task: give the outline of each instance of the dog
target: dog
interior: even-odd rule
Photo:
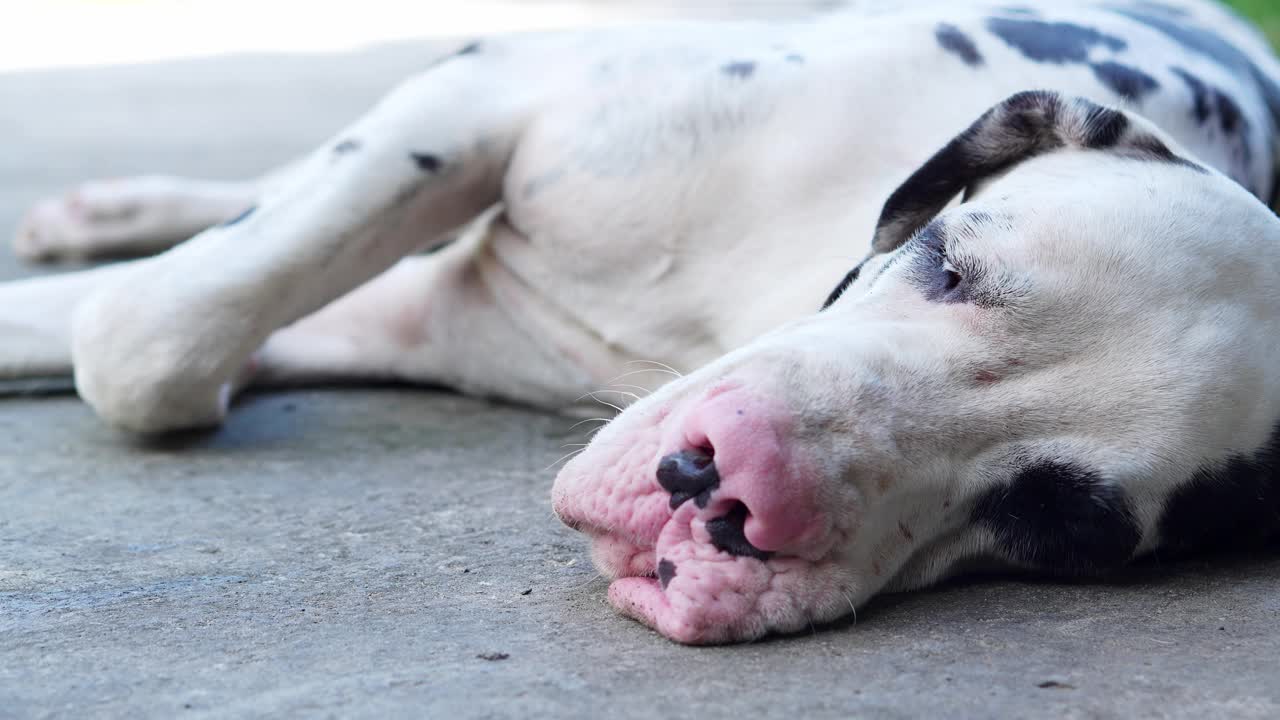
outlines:
[[[0,377],[73,374],[78,392],[108,424],[140,434],[218,425],[242,387],[316,381],[390,380],[431,385],[567,412],[603,398],[620,410],[558,474],[551,494],[556,514],[585,535],[618,610],[683,643],[723,643],[794,631],[849,615],[876,593],[917,588],[977,568],[1076,576],[1104,574],[1141,556],[1262,543],[1280,533],[1280,222],[1272,211],[1280,165],[1280,64],[1252,28],[1209,0],[1090,2],[865,4],[796,24],[698,23],[480,39],[403,83],[368,114],[296,163],[249,184],[150,178],[95,183],[36,205],[19,229],[15,249],[31,260],[164,251],[129,263],[0,285]]]

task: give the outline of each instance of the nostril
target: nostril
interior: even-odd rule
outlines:
[[[714,463],[713,451],[709,448],[698,448],[669,454],[661,459],[657,471],[657,479],[661,487],[671,494],[670,507],[674,509],[691,498],[699,508],[705,508],[709,501],[711,492],[719,485],[720,478]]]
[[[726,515],[708,521],[705,526],[715,547],[734,556],[747,556],[763,561],[768,559],[772,553],[755,548],[745,536],[745,523],[750,513],[746,505],[740,502],[736,502]]]

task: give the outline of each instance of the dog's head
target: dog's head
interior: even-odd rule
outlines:
[[[683,643],[734,641],[801,629],[845,615],[880,589],[919,586],[974,562],[992,562],[1056,573],[1089,573],[1115,567],[1160,542],[1172,490],[1266,445],[1280,409],[1280,223],[1263,204],[1223,176],[1198,165],[1144,120],[1085,101],[1039,91],[1020,94],[995,107],[933,157],[890,197],[876,231],[872,254],[834,290],[822,311],[770,333],[629,407],[561,471],[554,489],[555,510],[566,523],[592,536],[594,561],[613,581],[608,596],[619,609]],[[1268,500],[1280,516],[1280,485]],[[944,210],[963,191],[968,201]]]

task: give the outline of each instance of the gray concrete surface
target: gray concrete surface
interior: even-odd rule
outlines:
[[[570,421],[436,392],[386,388],[270,394],[246,398],[223,431],[142,446],[102,428],[73,397],[0,399],[0,717],[216,717],[257,715],[335,717],[1240,717],[1280,717],[1280,558],[1243,557],[1143,567],[1108,585],[982,579],[878,601],[851,624],[745,646],[703,649],[680,647],[611,612],[579,538],[553,520],[548,503],[551,464],[574,437]],[[144,67],[0,75],[0,227],[11,227],[24,205],[79,178],[156,170],[226,177],[253,173],[310,145],[360,111],[396,78],[432,57],[426,45],[402,45],[347,56],[224,58]],[[30,272],[5,258],[0,278]]]

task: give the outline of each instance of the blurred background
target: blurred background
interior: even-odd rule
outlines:
[[[1243,14],[1257,22],[1268,36],[1275,47],[1280,47],[1280,0],[1231,0],[1227,3]]]
[[[448,37],[478,33],[615,23],[649,17],[738,15],[763,16],[797,13],[842,4],[837,0],[371,0],[337,2],[317,0],[0,0],[0,6],[9,8],[8,21],[0,25],[0,71],[42,68],[142,62],[242,52],[315,52],[349,50],[375,43],[425,37]],[[1258,23],[1275,43],[1280,43],[1280,0],[1227,0],[1229,4]]]

